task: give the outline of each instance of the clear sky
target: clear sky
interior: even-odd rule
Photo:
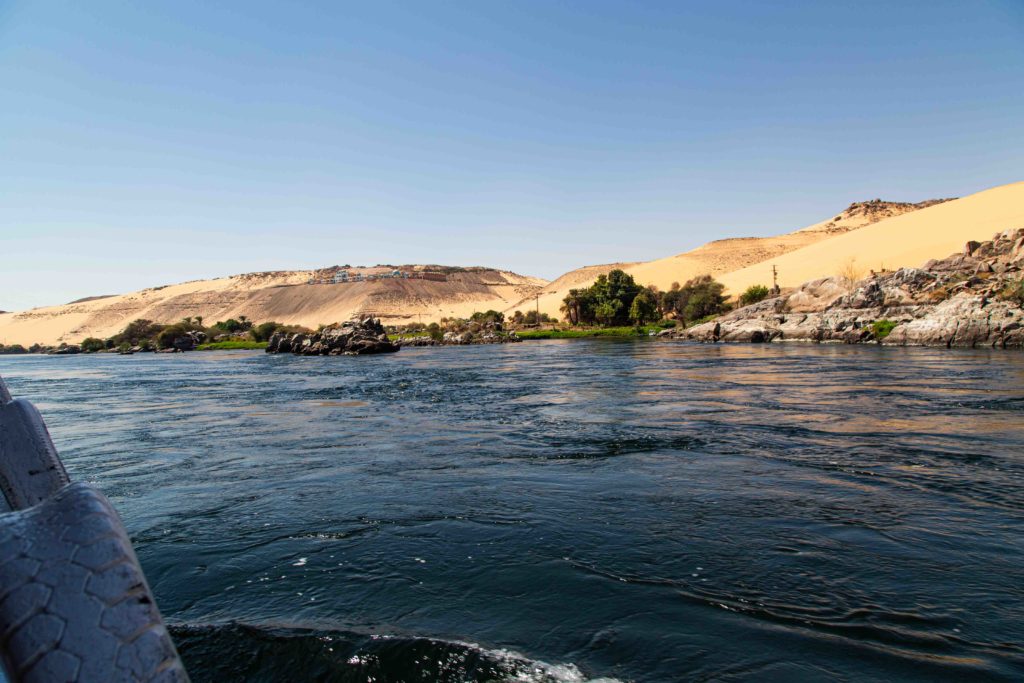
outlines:
[[[663,257],[724,236],[775,234],[819,221],[858,199],[910,200],[961,195],[1024,178],[1024,0],[876,0],[604,2],[599,0],[277,2],[0,0],[0,310],[15,310],[192,279],[259,270],[294,269],[340,264],[421,263],[492,266],[550,278],[582,264]]]

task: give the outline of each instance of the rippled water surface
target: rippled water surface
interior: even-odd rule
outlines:
[[[702,346],[640,341],[539,341],[498,347],[405,349],[393,356],[302,358],[245,352],[0,359],[0,371],[15,394],[37,402],[73,477],[99,486],[119,509],[194,680],[484,681],[685,680],[1021,680],[1024,670],[1024,353],[835,346]]]

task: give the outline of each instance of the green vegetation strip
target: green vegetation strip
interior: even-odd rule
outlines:
[[[200,351],[225,350],[264,350],[267,346],[267,342],[236,340],[234,341],[226,341],[201,344],[195,348]]]
[[[596,337],[627,337],[648,336],[651,331],[659,331],[660,327],[608,327],[603,328],[556,330],[517,330],[516,334],[524,340],[543,339],[566,339]]]

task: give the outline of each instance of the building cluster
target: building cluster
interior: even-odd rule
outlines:
[[[337,284],[389,279],[418,279],[447,282],[447,275],[443,273],[414,271],[409,272],[396,269],[389,272],[365,275],[361,273],[351,273],[346,270],[338,270],[331,277],[317,278],[310,278],[306,284]]]

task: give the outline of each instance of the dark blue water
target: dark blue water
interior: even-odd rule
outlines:
[[[194,680],[484,681],[685,680],[1020,680],[1024,666],[1024,353],[834,346],[699,346],[656,342],[595,340],[465,348],[408,349],[383,357],[301,358],[253,353],[3,358],[0,367],[13,393],[37,402],[73,477],[100,486],[120,511]]]

